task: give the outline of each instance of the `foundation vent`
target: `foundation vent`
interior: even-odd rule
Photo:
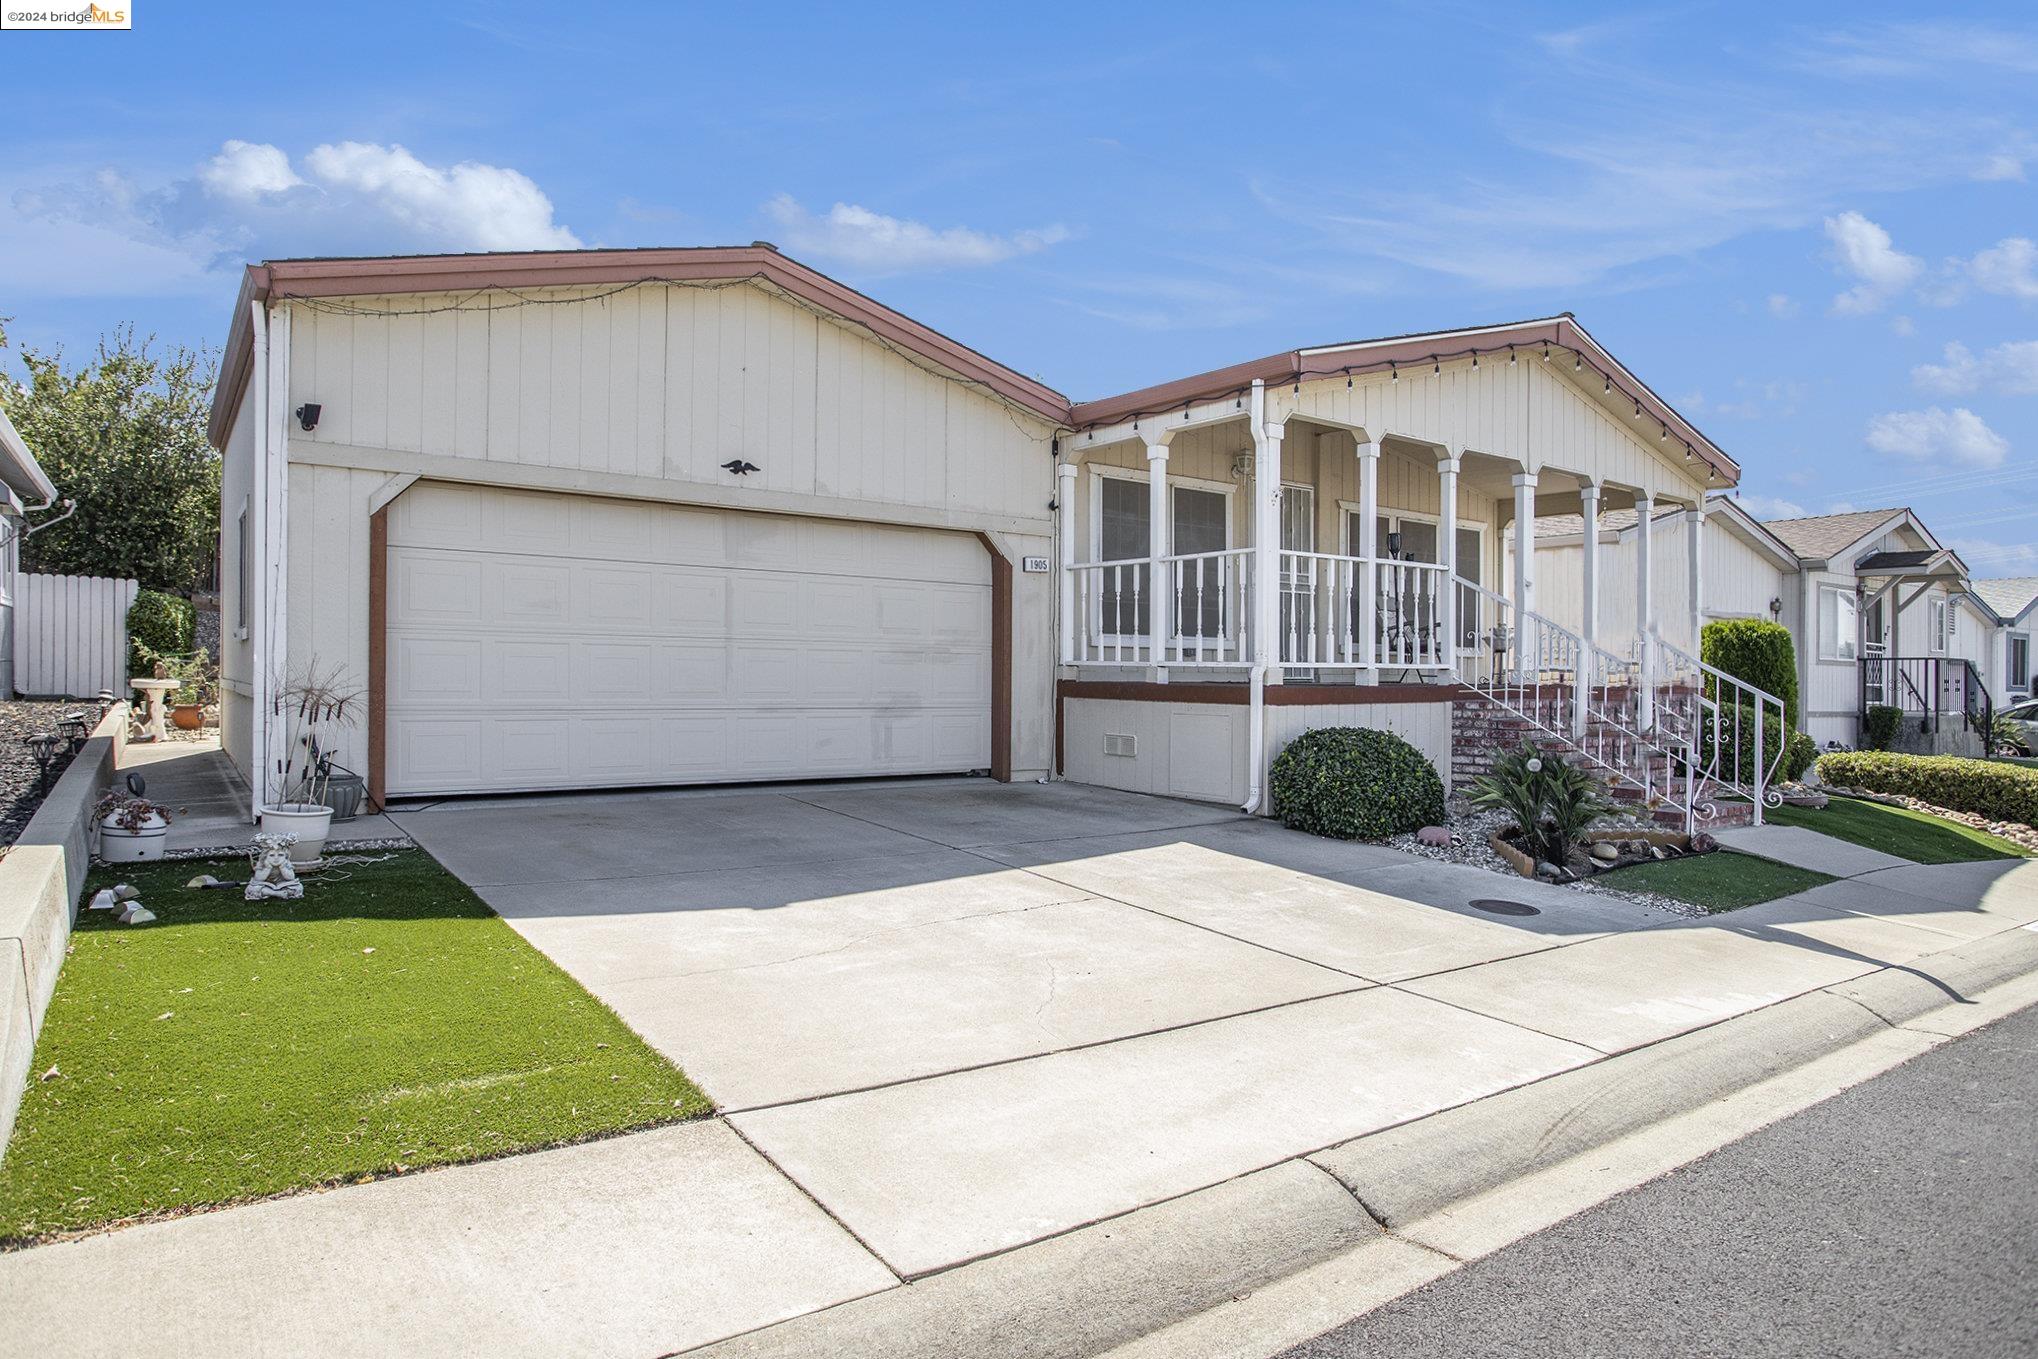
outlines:
[[[1136,753],[1136,737],[1130,734],[1107,734],[1103,738],[1104,753],[1108,756],[1134,757]]]

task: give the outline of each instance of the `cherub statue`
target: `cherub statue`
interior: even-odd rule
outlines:
[[[299,838],[294,834],[259,833],[253,837],[254,848],[251,854],[252,874],[244,892],[244,899],[249,901],[302,899],[304,889],[290,862],[289,851]]]

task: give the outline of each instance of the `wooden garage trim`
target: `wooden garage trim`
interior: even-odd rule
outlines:
[[[378,813],[385,810],[387,733],[387,662],[388,512],[394,497],[369,515],[369,603],[367,748],[368,752],[367,792],[372,808]]]
[[[1011,561],[1001,552],[988,534],[979,532],[977,536],[990,558],[992,581],[991,689],[991,776],[999,782],[1012,781],[1011,742],[1011,720],[1013,685],[1013,570]]]

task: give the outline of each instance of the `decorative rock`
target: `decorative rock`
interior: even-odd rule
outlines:
[[[157,920],[157,916],[138,901],[129,901],[118,917],[119,923],[131,925],[147,923]]]
[[[117,904],[113,891],[109,889],[101,889],[94,894],[87,909],[109,911],[117,909]]]
[[[1648,851],[1651,858],[1655,860],[1664,860],[1670,857],[1668,853],[1664,847],[1659,845],[1649,845]]]
[[[132,901],[139,898],[139,890],[130,884],[122,883],[116,885],[112,890],[112,894],[117,901]]]
[[[1556,865],[1547,861],[1539,861],[1536,866],[1536,873],[1540,877],[1556,880],[1562,878],[1563,870]]]
[[[1705,832],[1695,832],[1690,839],[1690,850],[1695,853],[1710,853],[1718,848],[1718,842],[1714,836]]]
[[[1620,856],[1620,849],[1614,843],[1602,841],[1592,844],[1590,852],[1592,858],[1601,863],[1614,863]]]
[[[1445,827],[1432,825],[1423,827],[1417,833],[1417,839],[1420,844],[1435,847],[1448,847],[1451,842],[1451,832]]]

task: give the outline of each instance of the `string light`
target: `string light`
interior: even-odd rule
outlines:
[[[1514,346],[1510,345],[1508,348],[1509,360],[1510,367],[1516,363],[1516,355]]]

